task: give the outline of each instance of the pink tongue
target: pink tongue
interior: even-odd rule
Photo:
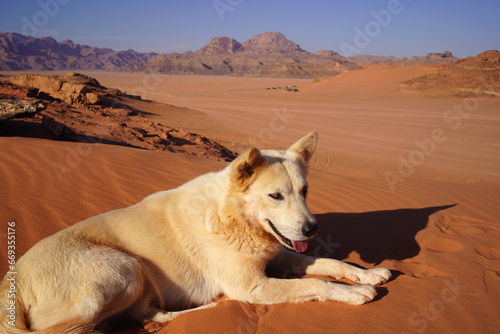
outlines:
[[[308,247],[308,240],[301,241],[297,241],[291,240],[292,243],[294,248],[297,253],[301,253],[306,251]]]

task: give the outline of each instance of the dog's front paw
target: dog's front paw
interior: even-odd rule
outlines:
[[[374,299],[377,293],[374,287],[369,285],[355,285],[348,288],[350,292],[349,297],[345,302],[351,305],[361,305],[371,301]]]
[[[362,284],[372,285],[373,286],[377,286],[383,284],[389,280],[392,276],[391,272],[388,269],[384,268],[378,268],[374,269],[363,270],[363,272],[358,275],[358,282]]]

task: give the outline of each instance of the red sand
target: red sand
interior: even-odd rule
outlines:
[[[314,84],[304,80],[203,77],[157,76],[157,85],[144,85],[145,74],[88,73],[105,86],[119,88],[133,94],[142,89],[150,99],[204,111],[220,125],[197,131],[233,144],[231,149],[240,151],[255,143],[264,148],[284,148],[312,129],[320,131],[320,145],[310,175],[309,207],[319,221],[320,231],[309,249],[308,254],[337,258],[368,268],[383,266],[393,270],[395,278],[378,289],[380,295],[374,302],[361,306],[350,306],[334,302],[272,305],[251,305],[222,299],[217,307],[184,315],[170,322],[160,333],[332,333],[495,333],[499,328],[500,268],[500,225],[497,217],[500,204],[500,120],[498,99],[437,99],[396,92],[398,82],[433,71],[433,66],[397,67],[378,65],[351,72]],[[32,138],[0,137],[1,225],[0,268],[7,268],[7,222],[16,221],[16,249],[18,258],[38,241],[85,218],[136,203],[148,194],[178,186],[200,174],[223,168],[227,164],[199,157],[114,146],[51,141]],[[298,84],[300,92],[266,91],[266,87]],[[153,119],[167,123],[175,121],[175,115],[162,115],[158,109]],[[139,329],[130,329],[122,333],[139,333]]]

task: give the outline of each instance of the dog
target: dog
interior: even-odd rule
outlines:
[[[260,304],[293,303],[312,301],[336,301],[357,306],[373,300],[376,294],[375,286],[385,283],[391,276],[390,270],[383,268],[365,270],[333,259],[308,257],[302,254],[307,248],[309,239],[317,233],[318,224],[306,205],[308,186],[306,179],[309,163],[318,143],[318,133],[312,132],[284,151],[251,149],[238,157],[222,171],[203,175],[175,189],[150,195],[135,205],[96,216],[78,223],[37,243],[16,264],[15,324],[8,322],[7,295],[9,284],[6,276],[0,288],[2,319],[0,327],[2,333],[62,333],[71,334],[94,333],[117,315],[142,322],[147,330],[158,330],[160,325],[184,313],[215,306],[214,300],[222,295],[237,301]],[[278,279],[266,276],[266,267],[281,271],[293,269],[294,273],[331,276],[335,279],[346,278],[360,285],[346,285],[313,278]]]

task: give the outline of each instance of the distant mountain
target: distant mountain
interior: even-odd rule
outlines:
[[[110,70],[155,72],[173,74],[231,75],[235,76],[312,78],[326,76],[332,76],[358,67],[376,63],[386,63],[400,65],[408,65],[430,63],[454,63],[457,59],[450,52],[432,53],[422,57],[400,58],[380,56],[362,55],[346,58],[331,50],[323,50],[313,53],[304,50],[297,44],[289,40],[280,32],[264,32],[241,43],[232,38],[224,36],[214,38],[205,46],[193,52],[163,54],[149,53],[139,53],[133,50],[117,51],[106,48],[99,48],[76,44],[69,40],[58,42],[51,37],[36,38],[15,33],[0,33],[0,70]]]
[[[36,38],[29,36],[8,32],[10,33],[0,33],[0,70],[61,70],[74,69],[97,70],[119,70],[125,68],[132,68],[137,65],[147,62],[156,53],[139,53],[133,50],[121,51],[116,52],[111,49],[92,47],[85,45],[74,44],[70,39],[59,43],[51,37]]]
[[[203,56],[217,55],[226,54],[233,54],[237,52],[243,52],[245,49],[239,42],[232,38],[229,38],[225,36],[217,37],[212,39],[208,45],[202,48],[195,52],[196,55]]]
[[[304,50],[297,44],[289,40],[282,34],[278,32],[264,32],[240,44],[235,39],[224,36],[211,39],[209,44],[194,52],[164,54],[153,57],[150,61],[139,66],[139,70],[175,74],[234,75],[239,76],[312,78],[326,76],[333,76],[351,69],[376,63],[387,63],[397,65],[410,65],[432,63],[454,63],[457,59],[448,51],[441,53],[431,53],[423,57],[401,58],[380,56],[362,55],[346,58],[331,50],[323,50],[313,53]]]
[[[289,53],[301,53],[306,51],[302,50],[299,45],[289,40],[282,34],[278,32],[265,32],[244,42],[242,45],[247,52],[268,53],[275,53],[275,52],[284,54]]]
[[[340,56],[335,51],[322,51],[315,54],[305,51],[297,44],[289,40],[282,34],[278,32],[265,32],[241,43],[233,39],[225,36],[214,38],[205,46],[194,52],[164,54],[153,57],[150,61],[139,66],[139,70],[173,74],[233,75],[238,76],[267,77],[283,77],[312,78],[320,76],[332,76],[349,70],[359,66]]]

